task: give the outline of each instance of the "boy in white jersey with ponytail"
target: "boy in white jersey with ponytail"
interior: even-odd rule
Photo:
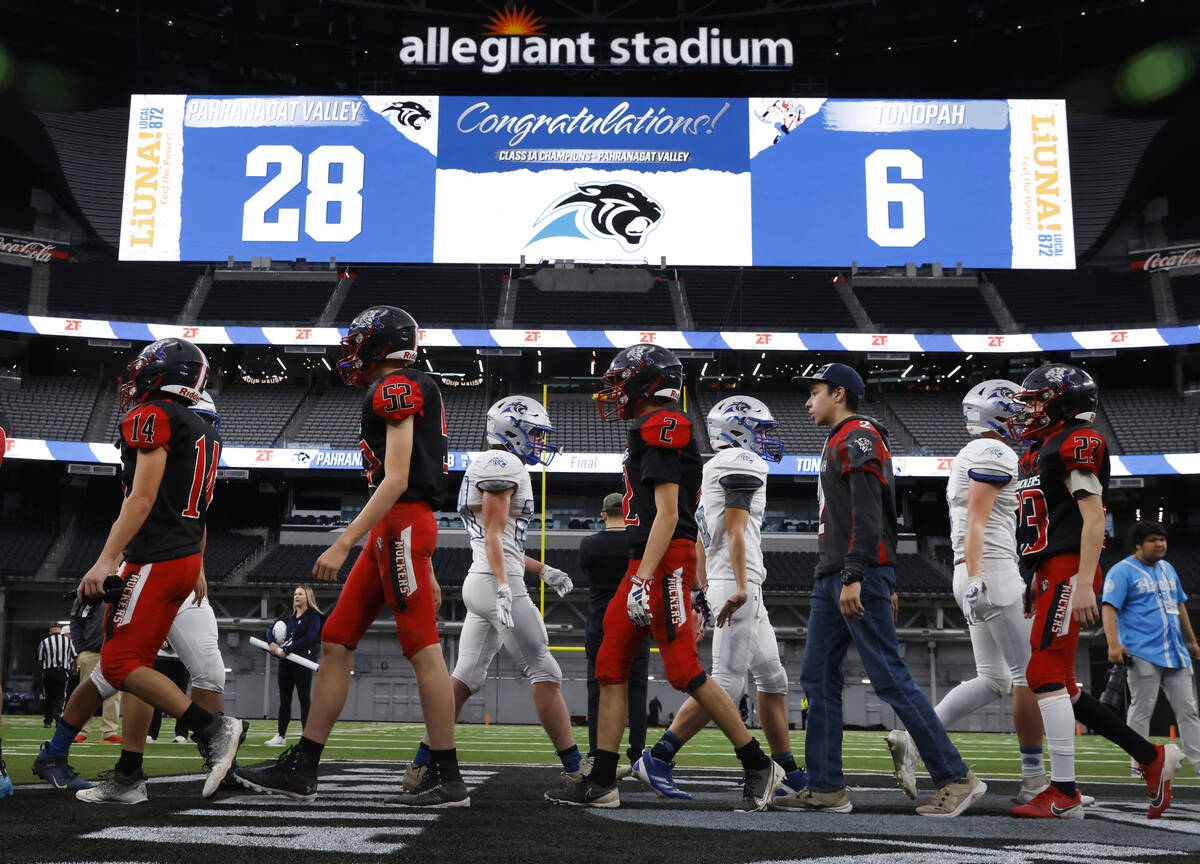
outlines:
[[[766,404],[754,397],[732,396],[717,402],[707,416],[707,432],[716,455],[704,465],[699,505],[695,514],[698,528],[697,584],[707,596],[703,604],[693,598],[693,607],[708,615],[709,608],[718,609],[713,637],[711,675],[737,703],[746,688],[748,675],[755,678],[761,724],[774,760],[787,773],[782,786],[776,790],[774,806],[784,806],[808,785],[804,771],[797,766],[791,751],[787,707],[788,678],[778,654],[778,644],[763,601],[762,584],[766,576],[761,546],[761,526],[766,505],[767,459],[778,463],[783,453],[783,440],[769,435],[777,423]],[[671,776],[674,754],[710,720],[697,701],[688,698],[659,742],[634,764],[635,775],[662,797],[691,799],[692,795],[677,788]]]
[[[537,714],[561,760],[565,774],[578,777],[581,760],[561,691],[561,670],[548,648],[548,638],[542,618],[526,589],[523,576],[527,569],[536,574],[561,597],[574,587],[566,573],[525,556],[526,529],[535,509],[528,465],[548,465],[559,450],[548,441],[554,427],[546,410],[532,398],[517,395],[498,400],[488,411],[486,422],[487,449],[469,464],[459,491],[457,507],[471,544],[472,562],[461,592],[467,610],[459,642],[458,661],[451,675],[457,717],[470,696],[482,689],[488,669],[503,643],[530,683]],[[418,787],[430,757],[428,740],[423,740],[403,779],[405,789]]]
[[[1031,652],[1030,623],[1024,616],[1023,600],[1024,584],[1019,571],[1016,539],[1018,458],[1010,444],[1007,420],[1017,410],[1012,398],[1021,386],[1008,380],[991,379],[974,386],[963,399],[962,408],[967,430],[974,438],[955,456],[947,487],[954,561],[953,592],[968,624],[978,675],[954,687],[934,709],[946,728],[1012,691],[1013,719],[1021,752],[1022,787],[1014,801],[1025,805],[1047,787],[1042,748],[1043,728],[1036,700],[1024,677]],[[894,729],[885,739],[892,752],[897,780],[909,798],[916,798],[915,775],[916,750],[907,732]]]

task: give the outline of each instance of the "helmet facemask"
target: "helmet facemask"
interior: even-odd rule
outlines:
[[[1056,424],[1049,415],[1047,410],[1050,404],[1059,395],[1051,388],[1020,391],[1013,395],[1014,415],[1006,422],[1011,439],[1025,441],[1043,439],[1056,431],[1062,425],[1061,421]]]

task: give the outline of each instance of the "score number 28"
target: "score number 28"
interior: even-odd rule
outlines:
[[[345,145],[322,145],[307,156],[307,195],[304,202],[304,231],[313,240],[325,242],[348,242],[361,233],[363,204],[361,193],[364,181],[364,156],[356,147]],[[266,177],[270,164],[279,164],[280,171],[243,204],[242,241],[297,242],[299,238],[301,208],[279,207],[275,221],[268,221],[265,215],[302,181],[305,157],[291,145],[259,145],[246,155],[246,177]],[[330,180],[333,165],[340,165],[341,180]],[[330,219],[330,203],[339,204],[335,220]]]

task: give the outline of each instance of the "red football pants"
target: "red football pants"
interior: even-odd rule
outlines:
[[[193,593],[201,570],[201,554],[144,564],[126,562],[120,574],[125,583],[120,599],[107,607],[105,621],[105,638],[101,651],[101,660],[97,670],[103,680],[97,680],[95,672],[91,678],[106,699],[122,688],[124,680],[134,670],[144,666],[151,667],[168,634],[180,607]]]
[[[336,606],[322,628],[321,640],[354,649],[367,629],[386,605],[390,607],[396,623],[397,637],[405,657],[410,658],[419,650],[439,642],[432,586],[433,573],[431,557],[437,542],[438,528],[430,504],[418,501],[399,501],[386,514],[370,531],[343,588]]]
[[[1034,690],[1048,684],[1064,684],[1072,699],[1080,692],[1075,677],[1075,660],[1080,629],[1072,613],[1072,599],[1078,580],[1079,555],[1058,555],[1047,560],[1036,571],[1033,585],[1037,596],[1031,636],[1032,651],[1026,674],[1029,687]],[[1097,565],[1092,582],[1095,593],[1099,598],[1103,582],[1101,570]]]
[[[638,627],[630,620],[627,609],[627,598],[640,561],[632,560],[605,613],[603,639],[596,658],[595,680],[603,685],[628,683],[630,666],[651,634],[659,650],[669,682],[679,691],[690,692],[705,682],[706,676],[698,660],[690,594],[694,582],[696,563],[695,541],[676,539],[672,541],[655,571],[650,591],[652,620],[650,627]]]

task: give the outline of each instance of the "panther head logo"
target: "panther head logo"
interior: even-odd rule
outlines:
[[[743,414],[751,412],[751,407],[748,403],[742,402],[737,402],[732,404],[726,409],[726,413],[739,413]]]
[[[414,101],[404,101],[395,103],[382,110],[396,112],[396,120],[399,125],[408,127],[419,131],[432,116],[431,112],[423,105]]]
[[[625,182],[576,184],[575,191],[566,195],[551,205],[538,221],[543,221],[556,214],[529,243],[550,236],[593,237],[617,241],[627,252],[634,252],[643,245],[649,233],[657,227],[664,215],[662,206],[639,189]]]
[[[514,400],[504,407],[503,412],[512,413],[523,415],[527,412],[527,406],[522,400]]]

